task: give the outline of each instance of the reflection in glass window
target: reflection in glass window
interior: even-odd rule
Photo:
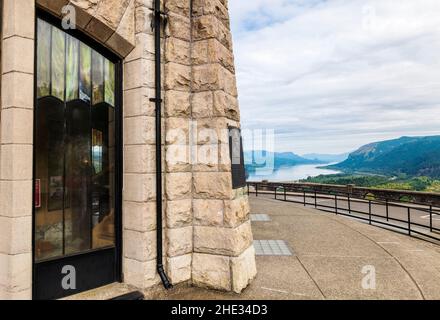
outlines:
[[[79,98],[86,102],[92,101],[93,105],[105,102],[114,108],[115,102],[115,64],[85,44],[74,38],[68,35],[63,31],[38,18],[37,69],[37,97],[53,96],[63,101],[71,101]]]
[[[65,61],[65,33],[57,28],[52,28],[52,96],[56,97],[64,102],[65,79],[64,75]]]
[[[113,63],[106,59],[105,62],[105,102],[113,106],[114,106],[115,94],[115,67]]]
[[[71,36],[67,36],[66,41],[66,100],[70,101],[78,98],[78,91],[79,83],[78,79],[79,57],[78,53],[79,47],[79,41]]]
[[[93,51],[92,56],[92,87],[93,91],[92,93],[93,97],[92,100],[94,105],[99,103],[104,102],[104,57],[95,51]]]
[[[81,42],[80,47],[80,99],[86,101],[91,101],[91,58],[92,52],[91,48]]]
[[[95,50],[56,27],[38,19],[37,50],[37,72],[36,76],[37,88],[35,162],[35,257],[37,261],[85,252],[92,249],[112,247],[115,245],[115,154],[114,150],[115,132],[115,65]]]
[[[103,133],[100,131],[96,129],[92,129],[92,160],[95,173],[96,174],[98,174],[102,172],[103,160]]]
[[[47,23],[41,20],[38,20],[38,38],[37,53],[38,57],[37,64],[37,96],[41,97],[50,95],[50,63],[47,62],[50,61],[51,30],[51,26]]]

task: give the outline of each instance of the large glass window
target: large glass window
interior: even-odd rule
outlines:
[[[82,42],[43,20],[38,19],[37,57],[37,93],[36,122],[35,223],[35,253],[37,261],[85,252],[95,249],[115,246],[115,205],[114,201],[115,187],[115,84],[115,64]]]

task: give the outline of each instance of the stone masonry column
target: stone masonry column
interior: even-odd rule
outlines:
[[[228,126],[239,127],[239,114],[234,64],[228,11],[226,0],[193,0],[193,39],[191,56],[192,60],[193,92],[191,103],[193,120],[197,121],[196,139],[197,143],[197,159],[193,166],[194,248],[192,270],[192,280],[195,285],[240,293],[256,275],[255,255],[249,213],[248,199],[244,188],[233,190],[232,186]]]
[[[123,268],[124,282],[142,289],[150,287],[160,282],[156,269],[156,204],[155,119],[155,105],[149,99],[154,97],[155,80],[154,75],[154,37],[151,29],[152,9],[152,1],[135,1],[135,48],[124,60],[124,167],[123,214]]]
[[[191,64],[190,49],[191,41],[190,0],[164,0],[164,5],[168,18],[166,29],[164,78],[165,99],[164,104],[165,116],[165,165],[166,169],[165,178],[165,185],[166,203],[165,207],[166,225],[165,237],[166,247],[166,269],[171,282],[175,284],[191,280],[191,268],[193,247],[192,204],[192,175],[190,142],[190,128],[191,112],[190,108],[191,80]]]
[[[34,82],[34,25],[35,5],[34,0],[4,0],[4,9],[3,16],[0,21],[3,25],[1,66],[1,94],[0,173],[0,299],[31,299],[32,295],[32,204],[33,114],[34,98],[33,94]]]

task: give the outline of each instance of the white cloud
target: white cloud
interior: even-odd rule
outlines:
[[[276,148],[300,153],[317,152],[335,153],[349,151],[369,142],[407,135],[423,135],[440,134],[440,22],[440,0],[379,0],[375,1],[355,0],[329,0],[325,1],[299,0],[230,0],[229,4],[232,22],[243,128],[272,128],[276,130]]]

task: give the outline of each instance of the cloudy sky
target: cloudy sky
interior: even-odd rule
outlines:
[[[312,152],[327,153],[339,153],[351,151],[366,143],[409,135],[440,135],[440,0],[434,0],[251,0],[229,0],[243,127],[247,129],[275,129],[275,150],[280,151],[291,151],[301,154]]]

